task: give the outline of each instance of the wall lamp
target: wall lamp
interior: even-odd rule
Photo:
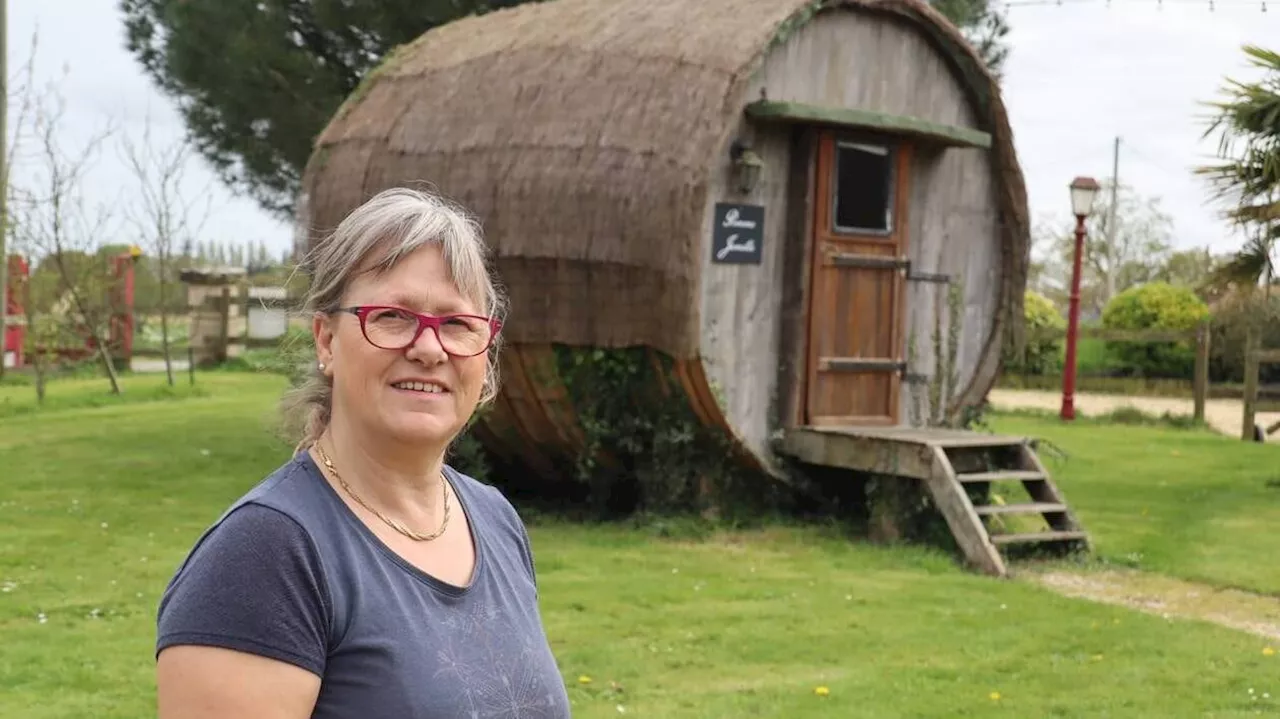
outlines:
[[[763,162],[760,156],[746,144],[739,140],[735,140],[732,144],[730,149],[733,171],[733,181],[738,191],[742,194],[749,194],[754,190],[758,182],[763,166]]]

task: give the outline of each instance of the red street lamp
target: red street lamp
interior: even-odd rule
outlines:
[[[1081,265],[1086,231],[1085,222],[1091,211],[1099,186],[1092,177],[1076,177],[1070,184],[1072,209],[1076,222],[1072,280],[1069,307],[1066,353],[1063,383],[1063,394],[1060,415],[1061,419],[1068,421],[1075,419],[1074,396],[1076,373],[1076,363]]]

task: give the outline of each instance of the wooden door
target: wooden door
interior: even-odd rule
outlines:
[[[899,395],[904,367],[904,330],[907,241],[906,231],[910,146],[904,142],[843,136],[833,131],[821,131],[816,145],[813,255],[810,266],[811,288],[808,324],[808,364],[805,421],[813,425],[896,425],[899,421]]]

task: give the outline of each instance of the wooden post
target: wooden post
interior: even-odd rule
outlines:
[[[1256,407],[1259,379],[1259,356],[1260,330],[1255,326],[1251,325],[1247,333],[1245,347],[1245,365],[1244,369],[1243,416],[1241,435],[1243,441],[1254,441]]]
[[[241,316],[244,322],[244,329],[241,337],[241,341],[245,350],[249,349],[250,343],[249,313],[251,300],[250,295],[251,285],[245,284],[240,289],[240,296],[239,294]]]
[[[1209,367],[1211,332],[1211,323],[1206,321],[1198,326],[1196,333],[1196,349],[1193,388],[1194,398],[1194,419],[1199,422],[1204,422],[1209,382]]]
[[[195,368],[196,364],[194,346],[188,343],[187,350],[188,361],[189,383],[191,386],[195,386]]]
[[[1262,366],[1270,364],[1280,364],[1280,349],[1263,350],[1259,349],[1255,354],[1259,370],[1259,384],[1261,384],[1260,379]],[[1257,437],[1258,441],[1266,442],[1266,437],[1280,430],[1280,419],[1271,424],[1260,429],[1260,436]]]
[[[229,356],[229,328],[231,297],[231,286],[222,286],[221,295],[219,306],[220,316],[219,339],[219,347],[216,355],[220,362],[225,362]]]

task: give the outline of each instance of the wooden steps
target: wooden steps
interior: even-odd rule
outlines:
[[[1036,471],[1012,470],[977,472],[969,473],[960,473],[956,475],[957,480],[963,483],[1009,481],[1039,480],[1044,478],[1040,472]]]
[[[1089,538],[1085,531],[1047,531],[1045,532],[1001,534],[992,535],[991,539],[996,544],[1004,545],[1022,543],[1065,542],[1083,540]]]
[[[1032,502],[1030,503],[983,505],[975,506],[975,512],[980,516],[986,516],[1006,514],[1033,514],[1060,513],[1068,511],[1067,505],[1060,503],[1048,503]]]
[[[785,434],[777,450],[806,462],[864,472],[922,480],[956,540],[968,564],[995,576],[1007,576],[1005,551],[1030,549],[1060,552],[1091,550],[1090,540],[1027,438],[946,429],[918,428],[832,427],[804,427]],[[1025,493],[1027,501],[1010,501],[1002,496],[1012,491]],[[988,498],[976,503],[972,496]]]

